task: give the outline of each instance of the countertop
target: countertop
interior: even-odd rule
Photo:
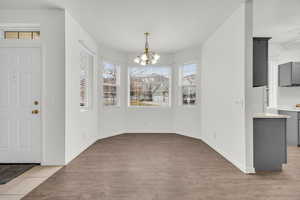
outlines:
[[[277,114],[267,113],[257,113],[255,114],[254,114],[253,118],[263,118],[261,119],[270,118],[290,118],[290,116],[286,115]]]

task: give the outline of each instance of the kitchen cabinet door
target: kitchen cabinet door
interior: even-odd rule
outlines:
[[[300,84],[300,62],[295,62],[293,63],[292,72],[292,81],[293,85],[295,85],[299,86]]]
[[[267,86],[268,84],[268,40],[271,38],[253,38],[253,87]]]
[[[280,110],[278,114],[287,115],[291,117],[287,119],[287,145],[292,146],[296,146],[300,143],[298,143],[299,138],[298,135],[299,130],[298,123],[299,119],[298,118],[298,112],[290,111],[286,111]]]

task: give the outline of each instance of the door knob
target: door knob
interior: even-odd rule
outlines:
[[[39,110],[32,110],[32,114],[38,114],[39,112]]]

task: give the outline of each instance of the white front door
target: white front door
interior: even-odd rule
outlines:
[[[41,125],[41,116],[40,112],[41,104],[41,55],[40,48],[34,47],[24,47],[20,48],[10,47],[0,47],[0,163],[40,163],[41,161],[42,138]]]

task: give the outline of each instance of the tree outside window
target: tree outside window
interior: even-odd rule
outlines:
[[[104,62],[103,73],[103,91],[104,105],[107,106],[114,106],[119,105],[118,91],[119,85],[119,66],[117,65],[106,62]]]

